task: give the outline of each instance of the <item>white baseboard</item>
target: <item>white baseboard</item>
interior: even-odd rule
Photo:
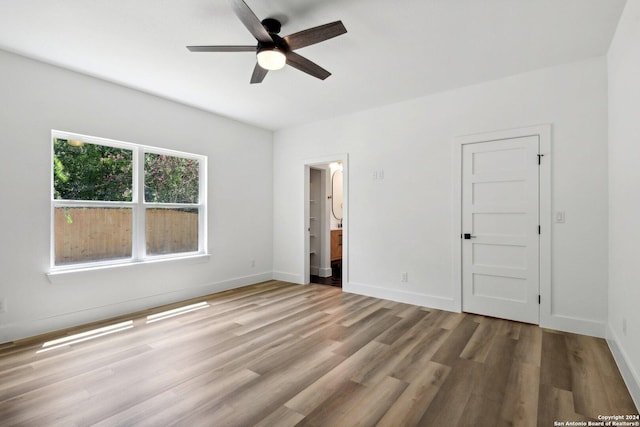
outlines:
[[[54,331],[128,314],[147,309],[206,295],[266,281],[272,280],[272,272],[267,272],[253,275],[246,276],[179,290],[116,303],[58,315],[50,317],[22,322],[5,324],[0,326],[0,343],[8,342],[35,336]]]
[[[369,296],[393,301],[416,305],[448,311],[457,312],[453,299],[401,290],[384,288],[360,283],[349,282],[343,285],[343,291],[346,292]]]
[[[640,375],[630,362],[630,359],[622,347],[617,344],[620,342],[610,325],[607,329],[607,342],[618,367],[636,407],[640,409]]]
[[[332,275],[332,268],[328,267],[330,268],[319,268],[318,275],[320,277],[331,277]]]
[[[552,315],[548,317],[541,316],[540,322],[540,326],[546,328],[550,329],[602,338],[606,337],[606,324],[603,322],[599,322],[590,320],[558,315]]]
[[[272,274],[272,280],[278,280],[298,284],[305,284],[306,282],[303,275],[296,274],[284,272],[274,271]]]

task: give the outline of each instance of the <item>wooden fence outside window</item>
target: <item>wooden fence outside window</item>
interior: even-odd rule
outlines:
[[[125,258],[131,257],[132,249],[132,210],[128,208],[55,208],[55,264],[58,265]],[[146,209],[146,239],[148,255],[158,255],[171,253],[194,252],[198,250],[198,216],[197,209],[180,210],[176,209]]]

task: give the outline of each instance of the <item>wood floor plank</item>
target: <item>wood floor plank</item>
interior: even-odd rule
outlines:
[[[534,326],[513,321],[500,319],[496,319],[497,323],[497,333],[512,339],[519,340],[521,331],[525,326]]]
[[[223,403],[226,398],[240,388],[245,386],[258,380],[259,375],[254,372],[247,369],[240,369],[228,373],[222,370],[212,373],[206,382],[202,382],[199,377],[174,387],[172,391],[176,396],[180,396],[179,405],[163,408],[162,411],[158,411],[157,419],[172,420],[183,419],[196,410],[206,412],[210,409],[214,408]]]
[[[31,375],[25,377],[24,381],[13,385],[9,385],[0,387],[0,403],[15,396],[24,394],[55,384],[66,381],[76,376],[80,376],[95,370],[101,369],[104,365],[148,351],[147,346],[137,346],[132,348],[127,348],[119,352],[112,354],[108,357],[101,357],[90,359],[80,359],[72,363],[64,363],[61,359],[59,366],[53,366],[49,369],[37,369],[33,371]]]
[[[272,372],[266,375],[262,375],[255,380],[236,390],[224,400],[224,404],[212,409],[199,408],[182,420],[182,425],[190,425],[198,419],[206,418],[211,420],[212,425],[223,424],[228,417],[228,408],[235,409],[234,421],[235,425],[253,425],[260,421],[263,417],[275,411],[293,396],[336,366],[344,359],[340,356],[333,355],[329,352],[318,352],[305,359],[298,360],[287,368],[286,372]]]
[[[296,303],[296,307],[292,307],[287,310],[281,310],[271,311],[270,316],[265,316],[265,311],[256,311],[257,314],[268,319],[267,321],[254,321],[234,329],[234,334],[241,335],[260,329],[263,333],[275,329],[280,330],[287,326],[291,329],[295,329],[296,333],[307,323],[311,321],[310,316],[317,319],[330,317],[327,313],[322,312],[322,307],[328,307],[334,304],[339,295],[337,295],[332,298],[325,298],[321,300],[305,300],[305,304]]]
[[[371,385],[376,384],[390,373],[396,378],[408,380],[406,375],[400,378],[399,371],[402,365],[414,357],[424,357],[426,361],[430,356],[426,356],[425,353],[420,351],[424,349],[424,345],[427,341],[431,346],[434,342],[429,342],[432,336],[430,336],[431,331],[424,317],[418,321],[398,339],[382,351],[379,352],[369,363],[361,365],[350,378],[354,381],[366,385]],[[425,366],[421,362],[419,366]],[[375,341],[379,341],[376,337]]]
[[[342,416],[337,421],[337,425],[348,426],[372,426],[377,424],[387,411],[409,385],[405,382],[388,376],[374,386],[366,388],[366,391],[358,396],[352,403],[350,411],[345,411]]]
[[[442,384],[451,370],[451,368],[434,362],[428,362],[418,375],[412,379],[408,386],[379,421],[377,425],[383,427],[401,426],[408,427],[416,426],[439,391]]]
[[[38,425],[34,419],[39,416],[45,414],[49,420],[59,414],[59,409],[68,405],[72,405],[79,401],[83,401],[88,397],[88,393],[77,383],[69,383],[61,386],[56,383],[50,386],[41,388],[15,397],[0,403],[0,420],[2,420],[2,425],[14,425],[19,426]],[[85,377],[75,377],[76,380],[90,382],[99,381],[105,376],[100,372],[93,372]],[[37,407],[37,411],[32,410]]]
[[[275,411],[264,418],[253,427],[291,426],[292,426],[297,424],[304,419],[304,416],[290,409],[285,406],[281,406]]]
[[[374,312],[366,318],[352,325],[353,333],[349,334],[347,338],[340,347],[334,351],[338,354],[348,356],[354,353],[388,329],[400,321],[400,318],[390,313],[388,309],[381,309]]]
[[[122,419],[116,418],[109,418],[100,423],[106,427],[117,425],[147,426],[151,427],[158,426],[183,425],[183,420],[191,416],[194,412],[207,413],[224,406],[227,396],[255,380],[260,376],[247,370],[242,370],[228,376],[220,376],[217,381],[212,381],[207,385],[199,387],[183,387],[179,390],[171,390],[171,394],[166,397],[159,395],[127,411],[127,418]],[[191,425],[206,425],[206,416],[200,419],[190,418]]]
[[[516,427],[535,427],[536,425],[540,383],[540,368],[536,366],[514,360],[509,376],[501,405],[500,413],[500,417],[504,425],[508,425]]]
[[[433,361],[439,363],[449,366],[454,366],[460,358],[463,351],[479,325],[471,316],[466,316],[449,336],[445,342],[432,358]]]
[[[174,419],[180,414],[185,413],[192,409],[192,405],[179,398],[173,390],[168,390],[123,411],[119,412],[101,421],[94,424],[94,427],[129,426],[156,425],[165,425],[166,420]]]
[[[278,281],[270,281],[189,300],[183,304],[206,302],[202,309],[148,324],[146,316],[182,306],[177,303],[0,346],[0,425],[5,426],[243,426],[258,425],[379,426],[552,426],[554,421],[591,420],[598,413],[638,414],[605,340],[539,328],[535,326],[470,314],[447,312],[346,293],[337,288],[319,285],[300,286]],[[132,327],[114,334],[55,348],[42,346],[47,342],[130,319]]]
[[[234,321],[242,326],[233,331],[239,335],[264,327],[268,325],[273,325],[297,315],[303,317],[306,311],[315,311],[316,309],[308,295],[303,294],[301,295],[291,295],[281,299],[275,303],[267,306],[270,313],[270,316],[265,316],[263,310],[256,310],[246,313],[242,316],[235,316]],[[330,306],[332,302],[319,301],[315,304],[321,304],[324,302],[324,306]]]
[[[586,422],[595,420],[584,415],[575,413],[574,399],[575,393],[565,390],[546,385],[542,385],[540,390],[538,412],[538,425],[548,425],[553,426],[555,422],[571,421],[575,423],[582,421]]]
[[[626,391],[626,386],[622,377],[617,367],[608,345],[604,339],[597,339],[593,340],[589,339],[592,344],[591,349],[591,354],[594,360],[594,364],[598,366],[598,371],[602,378],[604,386],[612,412],[616,414],[622,414],[625,409],[634,406],[630,395]]]
[[[460,355],[460,357],[482,363],[484,362],[492,346],[494,337],[497,333],[497,323],[491,322],[482,322],[476,329],[466,344]]]
[[[464,408],[462,409],[460,418],[457,424],[457,427],[466,427],[470,426],[487,427],[494,427],[499,424],[500,402],[485,396],[472,393],[469,398]]]
[[[583,337],[573,334],[566,334],[567,347],[569,348],[569,361],[572,377],[572,390],[581,390],[581,393],[574,393],[573,397],[575,412],[584,415],[593,419],[597,419],[598,415],[613,413],[599,369],[591,350],[594,340],[590,339],[583,339]]]
[[[416,326],[416,324],[427,317],[430,313],[421,310],[417,307],[415,307],[410,311],[405,310],[397,315],[401,320],[391,327],[375,338],[376,341],[388,344],[392,344],[410,330]]]
[[[547,384],[559,389],[570,391],[572,390],[572,373],[569,362],[569,351],[566,344],[565,335],[545,331],[542,333],[541,354],[541,384]]]
[[[514,362],[513,354],[517,343],[513,340],[504,336],[495,336],[485,362],[482,365],[482,371],[480,379],[474,386],[473,393],[488,399],[495,401],[500,402],[504,399],[512,366]]]
[[[470,399],[472,390],[476,387],[482,376],[483,367],[480,363],[465,359],[459,359],[455,364],[436,395],[418,423],[418,425],[427,426],[454,426],[458,425],[464,415],[463,411]]]
[[[340,382],[339,386],[320,404],[307,414],[303,420],[296,424],[296,427],[327,426],[339,426],[339,420],[349,412],[356,409],[355,404],[361,396],[365,394],[367,389],[366,387],[352,381],[349,380]]]
[[[456,329],[461,322],[469,317],[462,313],[455,313],[443,311],[434,311],[432,319],[432,326],[450,330]],[[478,316],[473,316],[475,322],[477,323]]]
[[[419,341],[393,369],[391,375],[397,378],[409,381],[413,378],[419,375],[424,366],[431,361],[433,356],[444,344],[451,334],[452,331],[437,327],[429,327]]]
[[[553,426],[555,421],[559,421],[558,413],[556,406],[556,393],[558,389],[547,383],[542,383],[541,381],[538,391],[537,424],[543,426]]]
[[[542,329],[536,326],[527,324],[520,324],[520,328],[518,336],[518,342],[515,349],[514,358],[519,362],[533,365],[534,366],[540,367],[542,352]]]
[[[282,346],[282,350],[273,352],[265,357],[262,357],[254,361],[248,361],[246,365],[252,371],[262,375],[268,374],[275,371],[282,370],[287,370],[288,367],[294,364],[300,359],[309,358],[318,353],[325,352],[329,353],[338,345],[330,341],[316,339],[312,337],[297,340],[290,340],[291,342]]]
[[[309,414],[333,395],[341,393],[339,391],[347,382],[355,384],[350,378],[359,367],[368,365],[379,353],[384,351],[389,345],[371,341],[332,370],[287,401],[286,406],[304,415]]]

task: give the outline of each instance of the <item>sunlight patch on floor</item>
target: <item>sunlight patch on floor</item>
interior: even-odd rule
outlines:
[[[209,307],[209,304],[206,302],[202,302],[193,304],[162,312],[147,316],[147,323],[151,323],[169,318]]]
[[[72,335],[65,337],[45,342],[40,350],[35,353],[40,353],[52,350],[86,341],[125,330],[133,328],[133,323],[132,319],[127,321],[115,324]]]

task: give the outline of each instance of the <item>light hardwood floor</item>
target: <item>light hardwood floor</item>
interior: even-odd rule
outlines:
[[[338,288],[319,285],[302,286],[273,281],[205,297],[209,307],[149,324],[146,312],[135,315],[132,328],[91,340],[38,353],[53,336],[0,348],[0,426],[227,426],[357,426],[553,426],[555,421],[595,420],[600,415],[638,414],[604,340],[543,329],[535,326],[474,315],[452,313],[340,292]]]

